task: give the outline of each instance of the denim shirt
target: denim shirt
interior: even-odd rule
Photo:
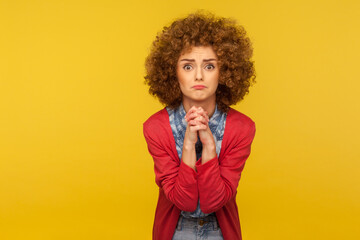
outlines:
[[[177,109],[173,109],[166,107],[167,112],[168,110],[170,124],[174,137],[176,145],[176,149],[181,162],[184,138],[187,124],[186,120],[184,118],[186,114],[185,110],[182,103]],[[213,135],[215,141],[216,147],[216,153],[218,157],[221,149],[221,145],[226,121],[227,114],[219,110],[216,105],[214,114],[210,117],[209,122],[209,127]],[[204,217],[213,214],[213,213],[206,214],[201,211],[200,206],[200,199],[198,201],[197,209],[193,212],[181,211],[182,216],[187,218],[192,217]],[[202,144],[198,136],[198,140],[195,146],[196,152],[196,156],[197,160],[201,157],[202,151]]]

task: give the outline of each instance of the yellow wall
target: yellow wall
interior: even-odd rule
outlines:
[[[252,152],[240,181],[237,198],[243,235],[245,240],[334,239],[360,239],[360,176],[360,114],[359,110],[360,80],[359,68],[360,48],[360,1],[303,0],[293,1],[209,1],[107,1],[10,1],[0,0],[0,239],[150,239],[158,191],[154,180],[153,163],[142,134],[142,124],[149,116],[164,107],[147,93],[147,87],[143,84],[144,68],[143,63],[157,32],[177,17],[182,17],[198,8],[207,9],[221,16],[236,18],[245,26],[254,45],[254,57],[257,73],[257,82],[243,102],[233,107],[249,116],[256,122],[257,130]]]

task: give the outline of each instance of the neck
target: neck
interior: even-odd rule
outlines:
[[[201,102],[191,100],[184,97],[182,101],[185,112],[187,112],[189,111],[191,107],[195,106],[196,107],[202,107],[208,114],[209,118],[213,115],[215,111],[216,103],[215,99],[210,99],[204,102],[205,101],[199,101]]]

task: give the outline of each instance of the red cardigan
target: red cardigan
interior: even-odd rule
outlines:
[[[181,211],[195,211],[197,207],[198,199],[200,199],[200,208],[205,213],[215,212],[221,230],[225,240],[241,240],[241,230],[236,200],[237,188],[245,162],[250,154],[252,142],[256,131],[254,122],[249,117],[238,111],[232,108],[228,112],[220,154],[214,158],[201,165],[201,157],[196,163],[196,171],[181,161],[176,150],[175,140],[170,125],[168,111],[164,108],[154,114],[143,123],[143,133],[147,143],[149,152],[153,158],[154,162],[155,179],[156,183],[159,187],[159,194],[153,228],[153,240],[168,240],[172,239]]]

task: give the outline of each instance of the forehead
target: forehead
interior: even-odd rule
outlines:
[[[180,54],[180,58],[192,57],[196,57],[213,58],[217,58],[216,54],[211,46],[193,46],[193,47],[187,50],[188,51],[183,51],[181,55]]]

